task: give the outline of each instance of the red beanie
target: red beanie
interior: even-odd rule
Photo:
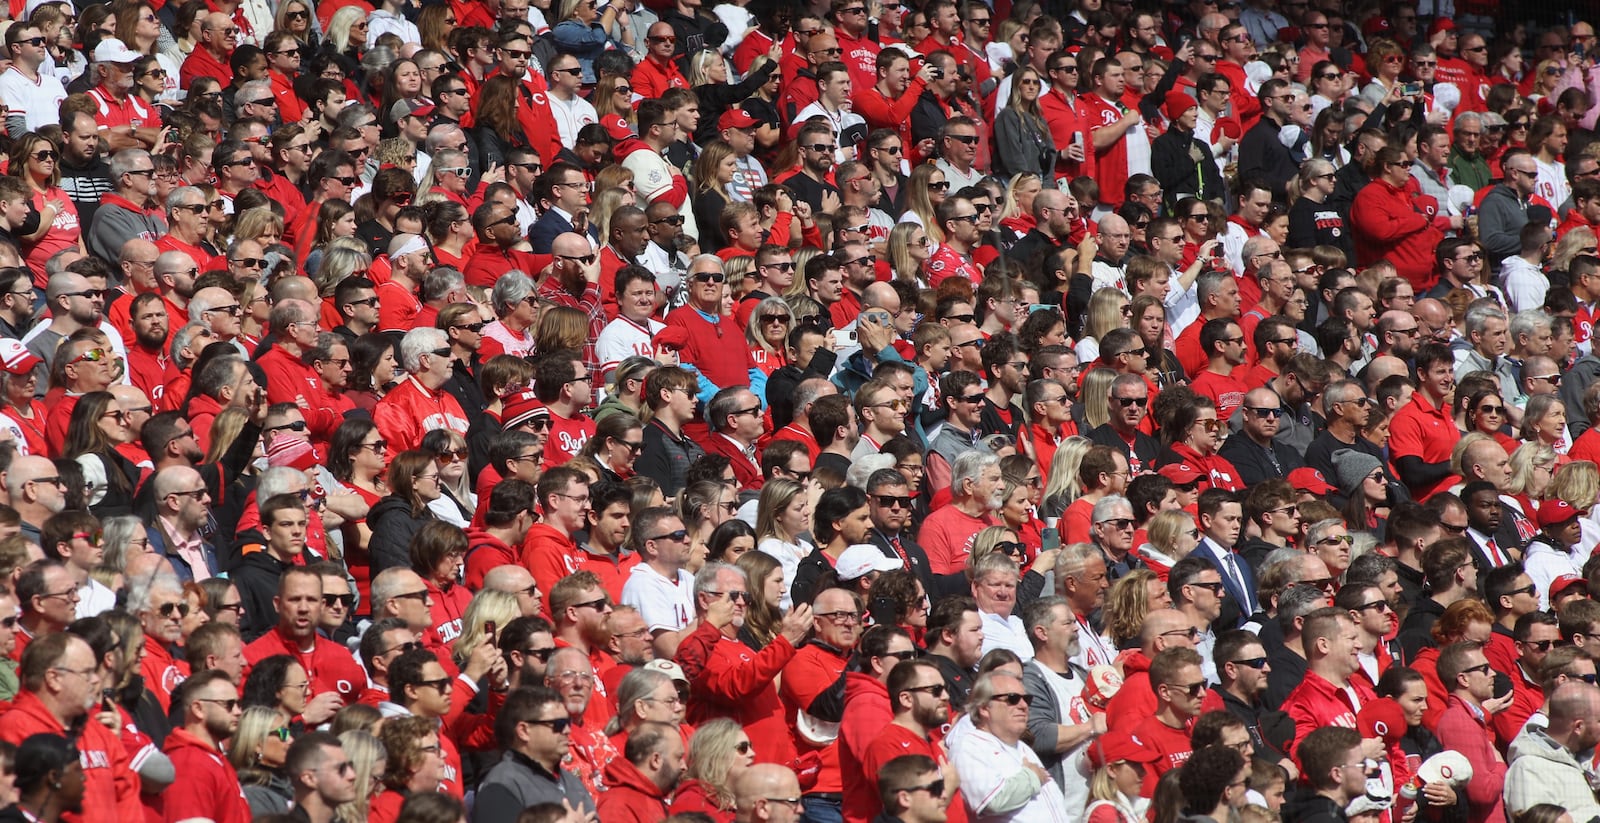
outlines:
[[[1198,106],[1197,99],[1181,91],[1174,90],[1168,92],[1165,97],[1162,108],[1164,116],[1170,121],[1176,121],[1190,109]]]

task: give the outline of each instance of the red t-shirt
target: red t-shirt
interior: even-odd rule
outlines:
[[[1226,375],[1207,369],[1198,374],[1193,380],[1191,387],[1196,393],[1211,398],[1216,407],[1218,419],[1225,421],[1244,403],[1244,395],[1247,389],[1244,383],[1230,374]]]
[[[591,419],[582,415],[570,419],[560,416],[552,410],[550,414],[551,426],[544,453],[544,464],[546,468],[562,465],[578,455],[584,446],[596,431],[596,423]]]
[[[926,519],[919,534],[923,547],[930,561],[930,567],[935,574],[955,574],[963,571],[974,539],[979,532],[990,525],[986,520],[969,516],[954,505],[948,505],[937,510]]]
[[[1128,173],[1127,143],[1124,136],[1102,149],[1094,148],[1093,134],[1100,129],[1118,123],[1124,115],[1123,108],[1095,93],[1091,92],[1082,95],[1078,98],[1089,133],[1085,148],[1093,153],[1097,180],[1100,186],[1101,203],[1114,209],[1121,204]]]
[[[1157,783],[1162,775],[1183,765],[1192,754],[1190,734],[1187,730],[1174,729],[1152,715],[1140,722],[1132,731],[1133,740],[1142,747],[1159,753],[1159,757],[1146,772],[1141,791],[1142,797],[1152,797]]]

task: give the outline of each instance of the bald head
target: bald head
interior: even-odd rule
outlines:
[[[1278,408],[1281,404],[1281,399],[1275,391],[1264,387],[1249,391],[1245,396],[1245,406],[1252,408]]]
[[[1394,355],[1381,355],[1374,358],[1369,365],[1365,377],[1369,386],[1375,386],[1387,377],[1397,374],[1405,375],[1409,374],[1409,368],[1404,360]]]
[[[557,236],[552,242],[552,253],[557,256],[578,257],[589,255],[592,251],[588,239],[581,235],[569,232]]]
[[[1416,301],[1411,310],[1411,314],[1420,321],[1428,323],[1437,327],[1442,324],[1450,323],[1451,315],[1449,309],[1439,300],[1435,298],[1423,298]]]
[[[535,584],[534,579],[524,566],[513,564],[509,564],[496,567],[485,573],[483,585],[485,589],[509,593],[516,593],[524,591]]]
[[[864,307],[884,308],[893,307],[897,312],[900,307],[900,300],[898,294],[890,284],[885,282],[874,282],[864,290],[862,299]]]
[[[1033,208],[1034,216],[1041,222],[1047,222],[1045,215],[1046,211],[1063,209],[1066,204],[1066,194],[1055,188],[1043,188],[1035,197]]]
[[[1570,680],[1557,687],[1550,699],[1548,712],[1549,720],[1549,728],[1552,733],[1560,731],[1569,731],[1574,724],[1581,721],[1587,724],[1593,724],[1600,720],[1600,687],[1582,681]]]
[[[1098,221],[1099,230],[1101,235],[1121,233],[1129,232],[1130,228],[1126,220],[1119,215],[1112,213]]]
[[[321,302],[316,283],[306,276],[295,275],[281,278],[274,282],[271,288],[270,295],[273,302],[289,299],[301,300],[313,304]]]
[[[1172,640],[1175,636],[1166,633],[1192,628],[1192,621],[1183,613],[1173,609],[1157,609],[1148,613],[1141,627],[1140,638],[1142,647],[1147,654],[1151,654],[1158,639]]]
[[[788,767],[774,764],[757,763],[741,771],[735,779],[733,786],[737,808],[741,813],[750,810],[759,800],[776,797],[791,798],[800,797],[800,788],[797,777]]]

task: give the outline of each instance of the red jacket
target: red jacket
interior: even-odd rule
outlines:
[[[1430,732],[1434,731],[1448,703],[1449,695],[1438,676],[1437,667],[1440,649],[1433,647],[1428,647],[1419,651],[1409,666],[1422,676],[1426,687],[1428,700],[1422,719],[1422,726]]]
[[[760,455],[757,449],[754,462],[743,452],[737,443],[718,432],[712,432],[702,444],[707,454],[722,455],[728,459],[734,472],[736,481],[741,490],[760,492],[764,482],[759,464]]]
[[[756,762],[790,765],[796,758],[796,750],[788,728],[784,706],[772,681],[795,655],[797,650],[781,635],[758,652],[725,635],[708,621],[703,622],[680,646],[676,659],[691,675],[691,695],[688,719],[697,726],[717,717],[727,717],[742,725],[753,744]]]
[[[779,694],[786,710],[785,715],[796,746],[803,752],[815,752],[820,761],[816,784],[807,790],[825,793],[841,793],[843,788],[837,737],[826,743],[808,740],[797,727],[798,716],[803,712],[810,716],[813,705],[840,681],[848,663],[848,653],[842,653],[818,641],[814,641],[801,648],[784,668],[780,682]]]
[[[346,703],[350,702],[365,689],[367,682],[366,672],[350,653],[332,641],[319,635],[315,639],[313,650],[309,653],[300,652],[298,643],[287,640],[282,634],[280,628],[274,628],[246,646],[244,652],[247,662],[252,666],[269,656],[292,655],[307,673],[313,685],[313,696],[335,690]]]
[[[1177,442],[1172,444],[1171,449],[1187,464],[1205,472],[1206,476],[1202,480],[1202,491],[1208,488],[1219,488],[1231,491],[1243,491],[1245,487],[1240,478],[1238,471],[1229,461],[1217,454],[1204,456],[1185,443]]]
[[[845,700],[839,735],[838,764],[843,784],[843,818],[846,823],[867,823],[882,810],[875,774],[866,774],[865,769],[868,749],[884,729],[892,723],[893,712],[885,684],[872,676],[858,672],[848,672],[845,676]]]
[[[164,712],[168,709],[172,693],[191,673],[186,661],[174,658],[165,642],[157,638],[150,637],[147,632],[144,647],[144,655],[140,662],[140,672],[146,686],[156,698]]]
[[[484,577],[490,570],[503,565],[515,565],[519,563],[518,553],[498,538],[479,528],[474,527],[468,529],[469,546],[465,561],[465,574],[464,579],[467,587],[473,591],[481,590],[484,586]]]
[[[334,431],[343,421],[343,416],[334,409],[330,400],[321,387],[321,383],[315,372],[298,358],[280,347],[273,346],[256,360],[267,376],[266,394],[270,403],[292,403],[299,407],[313,439],[325,443],[330,440]]]
[[[579,570],[585,554],[570,536],[547,524],[537,522],[530,529],[524,540],[520,554],[520,562],[533,576],[541,591],[547,595],[561,579]],[[548,614],[549,606],[546,601],[543,607]]]
[[[674,815],[695,812],[707,815],[717,823],[734,823],[735,810],[722,808],[706,785],[697,779],[688,779],[679,784],[668,812]]]
[[[1363,267],[1385,258],[1394,264],[1398,272],[1419,292],[1429,289],[1437,279],[1434,270],[1434,250],[1444,238],[1428,216],[1417,210],[1414,197],[1407,189],[1395,187],[1380,178],[1373,180],[1357,193],[1350,211],[1351,226],[1355,240],[1356,263]]]
[[[432,623],[428,633],[439,644],[449,649],[460,636],[463,630],[463,619],[464,613],[471,599],[471,593],[463,585],[453,585],[447,590],[440,587],[437,582],[431,579],[425,579],[425,586],[432,601],[430,612]]]
[[[188,404],[189,419],[199,448],[202,452],[209,451],[212,424],[223,407],[217,400],[207,395],[201,394],[195,396]],[[175,402],[182,403],[181,398],[177,398]],[[75,403],[76,398],[69,398]],[[67,399],[63,399],[64,405]],[[51,434],[47,429],[47,435]]]
[[[110,729],[91,718],[83,726],[83,731],[75,737],[85,782],[81,813],[63,813],[61,819],[66,823],[85,823],[89,821],[121,821],[132,823],[145,819],[140,799],[140,778],[132,769],[126,749]],[[18,746],[29,736],[43,733],[69,737],[68,731],[32,692],[24,690],[18,693],[11,709],[0,717],[0,739]]]
[[[1459,696],[1451,695],[1448,704],[1440,719],[1435,733],[1444,748],[1461,753],[1472,766],[1472,778],[1465,787],[1470,823],[1488,823],[1506,819],[1502,796],[1508,765],[1494,746],[1494,734],[1471,708]]]
[[[622,589],[631,573],[631,569],[642,561],[639,553],[631,552],[621,557],[580,548],[581,560],[579,570],[593,572],[601,581],[603,587],[614,602],[620,602]]]
[[[668,803],[662,790],[627,759],[619,757],[610,761],[605,770],[605,791],[597,796],[597,816],[608,823],[655,823],[668,815]]]
[[[1138,649],[1127,653],[1122,662],[1124,678],[1123,684],[1107,704],[1106,715],[1109,731],[1131,730],[1146,717],[1154,715],[1157,708],[1157,702],[1149,680],[1150,658]]]
[[[373,410],[374,421],[387,442],[392,454],[417,448],[428,431],[439,429],[450,429],[464,436],[468,429],[467,416],[454,396],[444,391],[430,391],[413,376],[409,377],[381,399]]]
[[[167,735],[163,752],[172,762],[176,773],[182,777],[157,796],[163,819],[168,823],[187,820],[204,819],[220,823],[249,823],[252,815],[235,771],[215,745],[196,737],[183,728],[177,728]]]
[[[1336,686],[1315,672],[1308,670],[1304,678],[1285,700],[1281,708],[1295,722],[1296,730],[1290,753],[1298,765],[1298,747],[1309,733],[1324,726],[1337,726],[1356,729],[1356,707],[1352,705],[1347,691]],[[1377,698],[1362,678],[1351,678],[1348,686],[1356,692],[1359,703],[1363,706]]]

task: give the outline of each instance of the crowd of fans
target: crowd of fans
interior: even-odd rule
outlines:
[[[0,822],[419,823],[1084,821],[1102,823],[1591,823],[1600,817],[1600,560],[1600,356],[1592,346],[1600,289],[1600,45],[1589,23],[1513,23],[1492,0],[1348,4],[1323,0],[1010,0],[731,0],[707,9],[700,0],[188,0],[11,0],[0,27]]]

